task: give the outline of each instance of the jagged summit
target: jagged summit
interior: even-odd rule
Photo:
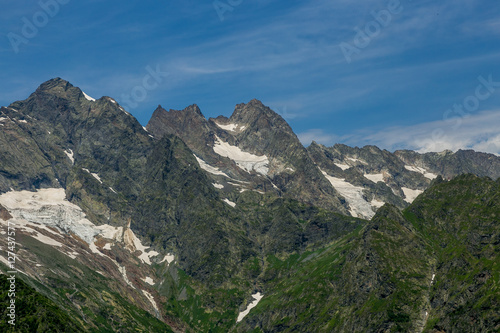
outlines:
[[[36,289],[82,325],[78,331],[163,332],[303,332],[390,331],[407,332],[498,331],[498,294],[499,177],[495,182],[486,177],[464,176],[448,181],[442,179],[470,170],[477,175],[498,176],[500,157],[468,151],[426,154],[404,151],[393,153],[371,146],[353,148],[340,144],[329,147],[313,142],[306,150],[288,125],[280,116],[257,100],[237,105],[232,116],[206,119],[196,105],[168,112],[159,104],[148,125],[149,133],[111,97],[91,98],[65,80],[58,78],[45,82],[25,100],[0,108],[0,223],[3,230],[15,225],[18,288],[23,280],[35,289],[17,294],[18,306],[28,297],[38,299]],[[57,314],[48,321],[62,317],[37,301],[35,306],[23,306],[18,318],[24,324],[28,311],[37,331],[72,331],[66,320],[53,329],[40,320],[39,312]],[[0,255],[0,270],[7,273],[11,259],[4,250]],[[13,242],[0,236],[0,247],[7,250]],[[8,290],[5,276],[0,282]]]
[[[249,103],[245,104],[243,103],[236,105],[234,112],[229,119],[232,122],[245,124],[254,127],[258,127],[259,129],[268,128],[273,128],[277,127],[288,132],[293,133],[291,128],[281,116],[270,108],[266,106],[260,101],[256,99],[252,99]]]
[[[73,87],[73,86],[70,82],[59,77],[57,77],[48,80],[41,84],[38,89],[45,90],[47,90],[53,87],[58,86],[68,86]]]

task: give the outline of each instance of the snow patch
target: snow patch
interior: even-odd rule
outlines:
[[[72,252],[70,253],[66,253],[66,256],[67,254],[70,258],[75,259],[76,259],[76,257],[80,254],[76,252]]]
[[[11,263],[5,258],[1,255],[0,256],[0,262],[4,263],[7,267],[11,267]]]
[[[200,168],[212,174],[217,175],[221,175],[230,178],[228,175],[221,171],[217,168],[209,165],[204,161],[196,156],[197,155],[194,155],[200,166]]]
[[[39,241],[48,245],[60,247],[64,246],[63,245],[63,244],[51,238],[37,232],[35,232],[36,234],[34,235],[30,234],[31,237],[36,239]]]
[[[167,261],[168,264],[172,263],[175,259],[175,256],[169,253],[169,255],[168,253],[160,263],[162,263],[166,261]]]
[[[243,131],[246,127],[245,125],[241,125],[233,123],[225,124],[218,124],[216,121],[215,123],[216,125],[222,129],[226,130],[227,131],[233,131],[231,132],[238,131]]]
[[[347,182],[343,179],[333,177],[327,174],[327,173],[320,169],[323,174],[330,182],[335,189],[346,199],[349,204],[350,208],[350,212],[353,217],[360,217],[369,218],[373,217],[375,213],[372,209],[372,205],[366,201],[363,197],[363,188],[355,186]]]
[[[84,92],[82,91],[83,94],[86,99],[93,102],[95,101],[95,99],[91,97]]]
[[[155,309],[157,313],[157,316],[159,313],[159,309],[152,295],[148,292],[144,290],[142,290],[143,293],[153,306]]]
[[[233,202],[226,198],[223,200],[223,201],[229,205],[234,208],[236,205],[237,204]]]
[[[99,230],[99,233],[103,238],[111,240],[118,242],[122,242],[123,240],[123,227],[114,227],[106,224],[95,227]]]
[[[97,180],[102,184],[103,183],[101,179],[98,174],[90,172],[88,169],[84,168],[81,169],[83,170],[90,174]]]
[[[408,188],[404,187],[400,188],[403,190],[405,197],[405,199],[403,199],[409,203],[412,203],[418,195],[419,195],[424,192],[421,190],[415,190]]]
[[[425,169],[420,167],[406,165],[404,166],[407,170],[423,174],[424,176],[425,177],[431,180],[437,178],[437,175],[429,172]]]
[[[118,269],[124,279],[125,282],[133,288],[135,289],[135,288],[131,282],[128,278],[126,271],[126,268],[123,266],[118,265]]]
[[[259,156],[246,152],[242,151],[239,147],[233,146],[226,142],[223,142],[220,138],[216,136],[216,140],[213,148],[214,152],[221,156],[231,158],[237,165],[237,166],[249,173],[253,171],[263,175],[267,175],[269,171],[269,158],[265,155]]]
[[[348,157],[347,158],[347,159],[353,162],[358,162],[363,164],[367,164],[366,162],[356,158]]]
[[[338,163],[334,163],[335,165],[343,170],[350,169],[348,168],[352,167],[346,164]]]
[[[145,247],[129,227],[123,232],[123,239],[126,244],[131,250],[133,252],[137,250],[143,252],[138,256],[145,264],[151,265],[151,260],[149,259],[156,256],[160,254],[155,251],[146,252],[149,247]]]
[[[65,153],[71,161],[73,165],[74,163],[74,154],[72,150],[70,149],[64,151]]]
[[[378,209],[378,208],[382,207],[385,203],[385,202],[377,200],[378,199],[373,199],[370,204],[374,207]]]
[[[239,126],[236,124],[232,123],[224,125],[222,124],[215,123],[217,126],[227,131],[233,131]]]
[[[264,295],[263,296],[260,292],[256,292],[258,293],[252,295],[254,301],[249,304],[246,309],[238,314],[237,322],[241,322],[244,317],[250,312],[250,310],[257,306],[257,305],[263,297]]]
[[[223,189],[224,187],[224,185],[216,183],[211,184],[216,188],[219,189]]]
[[[23,119],[22,120],[18,120],[18,122],[23,123],[27,123],[27,121]]]
[[[91,251],[91,252],[99,255],[104,257],[108,257],[107,256],[100,252],[95,244],[93,242],[89,244],[89,248]],[[118,267],[120,267],[116,261],[112,260]]]
[[[375,183],[379,182],[383,182],[384,181],[383,174],[381,173],[379,174],[364,174],[364,177],[370,180]]]
[[[0,117],[0,122],[4,121],[5,120],[10,119],[6,117]]]
[[[151,285],[154,285],[154,280],[152,278],[148,277],[144,278],[141,280]]]

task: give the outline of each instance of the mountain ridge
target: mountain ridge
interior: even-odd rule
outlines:
[[[146,129],[111,97],[92,98],[60,78],[47,81],[25,100],[0,108],[0,223],[4,229],[9,222],[17,225],[19,275],[31,288],[52,300],[88,331],[127,331],[224,332],[385,330],[429,332],[468,328],[460,313],[470,314],[485,328],[499,327],[493,315],[498,307],[497,281],[499,176],[495,181],[484,177],[498,174],[498,157],[468,151],[422,154],[406,151],[389,152],[373,146],[351,147],[340,144],[328,148],[315,142],[305,149],[284,119],[256,99],[236,106],[232,116],[206,119],[196,104],[180,111],[167,111],[159,105]],[[237,321],[255,295],[264,295],[257,306]],[[0,266],[5,272],[7,259],[0,254]],[[0,237],[0,247],[7,247],[6,237]],[[471,170],[480,176],[459,175]],[[463,288],[469,290],[465,296],[459,295]]]

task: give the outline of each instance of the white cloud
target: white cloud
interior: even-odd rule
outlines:
[[[313,141],[315,141],[326,146],[330,146],[338,142],[338,138],[336,135],[330,134],[325,133],[322,129],[311,129],[307,131],[302,132],[297,135],[299,139],[303,145],[307,146]]]
[[[371,132],[366,130],[341,138],[345,143],[359,145],[374,144],[382,148],[393,150],[402,148],[416,150],[420,152],[441,151],[448,149],[454,151],[461,149],[473,149],[479,151],[500,155],[500,110],[493,111],[484,111],[466,118],[458,118],[429,122],[408,126],[399,126],[387,128],[376,132]]]

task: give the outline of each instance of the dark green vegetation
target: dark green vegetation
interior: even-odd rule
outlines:
[[[89,102],[78,88],[59,78],[44,83],[27,99],[0,110],[0,192],[63,187],[68,200],[80,207],[94,224],[131,228],[145,245],[160,253],[149,266],[138,259],[137,253],[118,242],[98,252],[69,234],[57,239],[65,245],[57,249],[21,232],[16,237],[21,279],[26,282],[20,300],[27,299],[24,320],[46,331],[68,330],[98,332],[439,332],[500,331],[499,312],[500,181],[466,174],[445,182],[441,177],[432,181],[423,173],[407,170],[408,164],[451,177],[466,171],[489,177],[500,172],[497,156],[467,152],[422,155],[409,152],[390,153],[371,146],[355,148],[339,145],[329,148],[313,144],[306,150],[283,119],[257,101],[238,105],[232,117],[206,120],[196,106],[169,112],[159,108],[146,130],[108,96]],[[367,202],[377,198],[388,203],[369,221],[345,215],[348,205],[322,174],[322,169],[366,190]],[[243,171],[233,160],[214,153],[213,146],[216,136],[253,154],[269,156],[269,175]],[[265,296],[242,322],[235,323],[239,312],[245,309],[255,291]],[[407,187],[428,190],[409,205],[398,191]],[[204,170],[192,153],[227,175],[214,174]],[[14,218],[11,213],[0,205],[0,222]],[[223,131],[228,124],[244,124],[248,130]],[[384,181],[373,182],[363,174],[384,174]],[[161,260],[169,252],[176,258],[171,264]],[[144,277],[150,277],[154,284],[145,283]],[[154,297],[155,306],[143,291]]]
[[[51,300],[38,292],[25,283],[18,274],[15,283],[15,315],[15,326],[7,322],[12,319],[6,315],[10,312],[6,307],[10,306],[9,289],[11,284],[6,275],[0,274],[0,314],[1,318],[0,325],[0,331],[5,332],[24,332],[28,333],[35,332],[82,332],[84,328],[65,311],[60,308]]]
[[[35,330],[20,330],[24,326],[16,325],[14,332],[53,332],[67,332],[56,328],[36,330],[38,322],[33,320],[31,312],[35,309],[40,312],[42,322],[46,320],[55,325],[58,321],[50,322],[59,318],[73,318],[67,324],[76,324],[68,327],[68,332],[81,332],[85,331],[96,332],[172,332],[169,326],[159,320],[143,309],[130,297],[134,294],[114,278],[105,277],[76,260],[70,258],[50,246],[28,237],[18,235],[17,240],[32,257],[18,253],[17,257],[26,260],[36,259],[37,264],[42,266],[35,268],[39,273],[37,280],[22,273],[17,273],[16,288],[22,285],[21,301],[17,302],[20,296],[16,291],[16,312],[21,323],[26,315]],[[34,299],[39,299],[41,295],[46,295],[42,298],[49,301],[37,305],[30,303]],[[2,301],[7,303],[8,299],[2,284]],[[8,271],[1,263],[2,271]],[[54,312],[54,317],[45,314]],[[0,275],[3,281],[6,275]]]
[[[385,205],[367,225],[320,250],[279,259],[273,256],[266,258],[273,276],[268,282],[266,296],[237,331],[247,332],[253,329],[257,332],[377,332],[381,331],[402,332],[447,332],[498,331],[500,327],[500,255],[500,180],[465,175],[448,182],[438,179],[433,186],[403,212],[390,205]]]

